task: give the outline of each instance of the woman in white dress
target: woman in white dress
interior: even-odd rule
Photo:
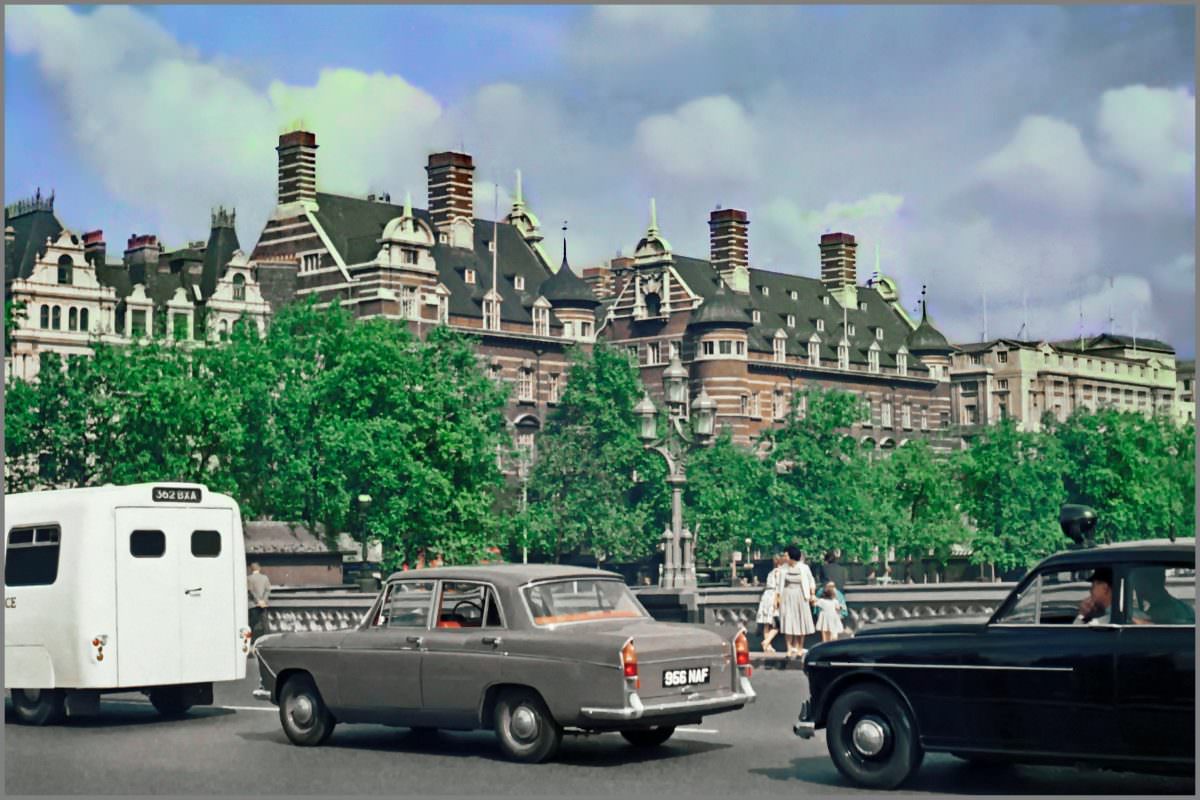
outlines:
[[[781,590],[780,629],[786,638],[789,657],[799,657],[803,656],[805,638],[816,631],[812,610],[812,606],[815,601],[815,581],[810,569],[803,561],[803,553],[794,545],[789,545],[786,550],[788,564],[782,569],[780,582]]]
[[[762,650],[766,653],[776,653],[771,643],[778,632],[778,619],[780,607],[780,597],[779,584],[782,566],[785,560],[784,555],[778,554],[773,557],[773,568],[766,578],[766,587],[761,596],[756,616],[756,621],[759,625],[762,638]]]

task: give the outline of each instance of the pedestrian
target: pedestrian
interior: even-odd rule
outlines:
[[[815,632],[815,625],[812,613],[812,606],[815,601],[815,581],[802,552],[796,545],[790,545],[786,548],[787,562],[782,572],[780,584],[781,589],[780,628],[787,643],[788,657],[802,657],[805,652],[804,645],[805,637]]]
[[[845,567],[839,563],[839,552],[836,550],[829,550],[825,555],[824,563],[822,567],[822,579],[826,582],[832,582],[840,590],[844,590],[847,579],[847,571]]]
[[[269,578],[261,572],[261,566],[255,562],[250,564],[251,573],[247,579],[247,586],[250,597],[249,618],[249,625],[251,629],[252,643],[263,634],[265,612],[268,607],[271,584]]]
[[[873,585],[878,583],[876,568],[872,567],[868,571],[865,580],[868,585]]]
[[[762,649],[764,653],[776,653],[775,648],[770,644],[778,633],[780,604],[780,582],[783,565],[787,559],[781,554],[776,554],[772,560],[773,567],[766,579],[766,587],[761,596],[756,617],[762,639]]]
[[[822,643],[837,639],[843,628],[841,617],[842,606],[838,601],[837,588],[833,582],[827,582],[824,587],[822,595],[816,601],[816,606],[819,612],[816,628],[821,634]]]

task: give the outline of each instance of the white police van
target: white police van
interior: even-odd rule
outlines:
[[[101,693],[142,691],[163,715],[182,715],[190,706],[212,704],[212,682],[244,679],[249,639],[243,534],[238,503],[199,484],[146,484],[17,493],[5,497],[5,689],[10,690],[17,720],[38,725],[61,721],[64,716],[97,712]]]

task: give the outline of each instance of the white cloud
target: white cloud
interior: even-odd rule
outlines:
[[[604,5],[593,8],[592,23],[601,30],[624,36],[632,36],[646,46],[652,47],[664,37],[671,41],[687,40],[706,34],[710,29],[713,18],[713,9],[707,6],[664,5],[656,6],[619,5]]]
[[[1048,206],[1062,213],[1091,210],[1095,205],[1103,184],[1102,173],[1093,161],[1076,127],[1059,119],[1042,116],[1027,116],[1021,122],[1012,138],[1003,148],[986,158],[978,168],[978,175],[982,180],[1009,197],[1016,198],[1037,206]]]
[[[1194,209],[1195,141],[1195,99],[1192,93],[1182,88],[1171,90],[1135,85],[1107,91],[1101,97],[1097,126],[1101,137],[1100,152],[1112,162],[1132,171],[1139,181],[1133,204],[1158,209],[1174,206]]]
[[[699,98],[688,102],[669,114],[657,114],[640,121],[635,132],[635,146],[644,165],[667,176],[687,180],[742,182],[757,180],[760,176],[758,138],[754,123],[740,104],[726,95]]]

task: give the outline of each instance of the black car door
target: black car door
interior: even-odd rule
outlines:
[[[1194,762],[1195,734],[1195,582],[1193,561],[1185,563],[1130,564],[1122,576],[1123,603],[1126,613],[1119,634],[1120,641],[1117,670],[1118,729],[1124,750],[1131,758],[1188,764]]]
[[[1089,593],[1089,571],[1057,567],[1038,572],[1021,590],[1020,596],[989,624],[976,650],[963,657],[962,706],[970,748],[1023,754],[1084,757],[1115,749],[1116,729],[1114,671],[1119,627],[1106,622],[1092,625],[1073,624],[1078,604]]]

